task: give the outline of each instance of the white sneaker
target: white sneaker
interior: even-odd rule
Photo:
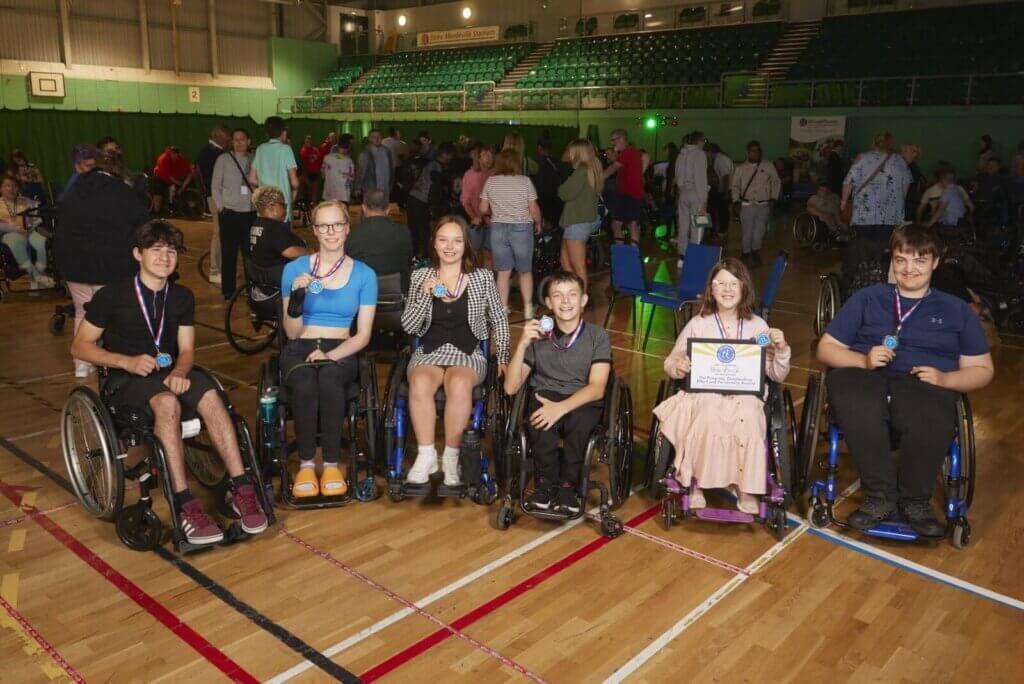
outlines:
[[[220,274],[211,274],[209,279],[211,284],[220,285],[222,284],[222,279]]]
[[[432,450],[427,453],[418,453],[414,465],[409,471],[406,476],[406,482],[410,484],[424,484],[428,482],[431,475],[438,472],[438,468],[436,451]]]
[[[442,457],[442,468],[444,472],[444,482],[445,486],[452,487],[458,486],[461,484],[459,468],[459,453],[452,454],[446,453]]]
[[[691,509],[702,509],[706,507],[706,499],[703,490],[697,487],[692,487],[689,500],[689,505]]]

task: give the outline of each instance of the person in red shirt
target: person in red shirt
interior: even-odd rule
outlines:
[[[627,132],[623,129],[614,129],[610,135],[614,150],[617,154],[616,159],[604,171],[605,180],[616,174],[616,192],[611,195],[612,202],[609,208],[612,219],[611,223],[614,241],[622,243],[622,225],[627,224],[630,231],[630,240],[634,243],[639,243],[639,232],[638,223],[642,214],[644,193],[643,182],[643,165],[641,153],[629,143]]]
[[[176,146],[168,146],[158,158],[153,171],[153,190],[152,211],[159,215],[162,211],[164,199],[170,205],[176,193],[187,187],[193,176],[192,168],[189,161]]]
[[[324,156],[321,147],[315,145],[311,135],[306,135],[299,154],[306,181],[309,201],[311,206],[319,200],[319,184]]]

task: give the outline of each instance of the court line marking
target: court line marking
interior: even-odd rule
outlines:
[[[489,601],[477,607],[451,622],[452,627],[460,630],[467,627],[523,594],[538,586],[614,540],[601,536],[581,547],[508,589]],[[387,674],[447,639],[452,633],[442,628],[416,642],[360,675],[363,682],[371,682]],[[660,502],[638,514],[624,524],[627,526],[635,527],[652,518],[660,509]]]
[[[1018,610],[1024,612],[1024,601],[1009,596],[928,567],[857,540],[846,537],[830,529],[811,529],[810,533],[815,536],[864,556],[875,559],[917,575]]]
[[[258,680],[174,614],[162,604],[126,577],[120,573],[44,513],[31,506],[22,506],[29,517],[81,560],[144,610],[195,651],[204,659],[234,681],[255,684]],[[16,505],[22,505],[20,493],[10,485],[0,479],[0,493]]]
[[[807,522],[788,513],[787,520],[796,524],[796,528],[781,541],[777,542],[744,568],[745,573],[734,575],[700,604],[690,611],[667,630],[657,637],[648,645],[604,680],[604,684],[619,684],[659,653],[672,641],[773,559],[807,532],[810,527]],[[851,495],[859,488],[860,483],[858,479],[838,496],[840,501]]]
[[[328,552],[320,550],[282,527],[284,536],[338,568],[383,594],[388,598],[401,604],[405,607],[471,645],[527,678],[544,684],[545,680],[522,665],[493,648],[486,645],[431,613],[418,606],[343,562],[335,558]]]
[[[0,529],[19,524],[29,519],[31,515],[25,514],[0,521]],[[43,510],[39,512],[47,515],[78,505],[78,501],[72,501],[67,503]]]
[[[161,546],[153,552],[159,557],[168,562],[198,586],[205,589],[235,611],[336,680],[346,682],[358,682],[356,676],[334,662],[285,628],[274,622],[250,605],[242,601],[220,584],[183,559]],[[68,480],[29,454],[0,435],[0,446],[68,492],[74,494],[73,488]],[[49,518],[37,511],[31,516],[36,521],[45,520],[56,526]],[[83,546],[87,554],[98,562],[109,567],[101,558]],[[167,611],[168,615],[185,629],[191,629]],[[245,673],[249,678],[246,682],[258,683],[258,680]],[[173,623],[167,626],[177,634],[177,629]],[[208,648],[220,653],[211,643]],[[202,656],[207,657],[203,651],[199,651]],[[110,572],[117,572],[110,567]]]
[[[0,596],[0,604],[13,621],[42,648],[42,649],[64,672],[74,682],[84,683],[85,679],[70,664],[20,612],[2,596]]]

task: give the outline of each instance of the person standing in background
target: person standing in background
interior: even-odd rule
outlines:
[[[627,132],[623,129],[614,129],[611,134],[611,141],[616,154],[615,159],[604,170],[603,175],[606,179],[613,175],[617,176],[615,199],[609,204],[613,237],[616,242],[623,242],[623,225],[628,226],[631,241],[635,244],[639,242],[639,228],[638,223],[641,217],[644,197],[642,160],[640,152],[629,142]]]
[[[398,169],[406,155],[406,145],[402,138],[400,129],[396,127],[390,127],[388,130],[388,137],[384,138],[382,143],[388,150],[391,156],[393,169]]]
[[[237,260],[240,250],[244,259],[248,254],[247,240],[255,215],[252,204],[253,188],[247,179],[252,163],[252,158],[248,151],[250,142],[247,131],[239,128],[232,132],[232,150],[220,156],[214,166],[212,188],[214,205],[220,216],[220,250],[222,258],[221,289],[225,302],[232,297],[236,287]]]
[[[286,123],[281,117],[271,116],[266,119],[264,126],[268,141],[260,145],[257,149],[248,178],[251,187],[255,188],[261,185],[273,185],[285,191],[286,207],[285,223],[292,224],[292,209],[299,190],[300,184],[294,152],[288,142],[288,131]]]
[[[977,168],[979,172],[983,172],[989,159],[995,156],[995,152],[993,148],[993,141],[991,136],[986,134],[979,137],[979,156],[977,164]]]
[[[343,202],[347,205],[351,200],[352,187],[355,175],[355,164],[351,156],[352,135],[345,134],[341,136],[334,150],[324,158],[323,165],[324,190],[323,199]]]
[[[322,163],[326,155],[319,146],[313,144],[313,135],[305,135],[303,144],[300,149],[299,156],[302,163],[308,194],[307,196],[311,207],[316,203],[319,196]]]
[[[96,146],[89,144],[79,144],[73,148],[71,157],[73,173],[69,178],[61,193],[61,198],[68,192],[80,176],[93,168],[99,151]]]
[[[389,199],[394,176],[391,154],[387,147],[382,146],[381,131],[374,129],[369,132],[366,145],[360,153],[357,166],[357,175],[354,189],[361,194],[374,189],[381,189]]]
[[[696,216],[706,216],[709,189],[707,169],[707,158],[703,148],[705,137],[700,131],[693,131],[684,138],[684,145],[677,158],[675,169],[675,184],[678,189],[677,210],[678,250],[680,262],[684,259],[687,246],[691,241],[700,244],[704,232],[693,224]]]
[[[489,235],[489,216],[480,213],[480,194],[487,179],[493,174],[494,152],[489,146],[477,144],[471,151],[472,166],[463,176],[460,194],[460,202],[470,222],[470,241],[474,253],[483,264],[489,267],[490,258]]]
[[[727,242],[731,215],[731,186],[736,167],[732,159],[722,151],[719,145],[712,143],[711,148],[711,164],[717,183],[718,197],[713,209],[715,226],[719,237]]]
[[[204,195],[207,206],[212,218],[212,231],[210,249],[210,282],[214,284],[221,284],[222,263],[221,246],[218,210],[213,201],[212,184],[214,166],[217,160],[231,142],[231,134],[225,126],[217,126],[212,130],[210,139],[197,155],[196,162],[200,178],[200,188]]]
[[[781,181],[773,164],[763,162],[760,143],[755,140],[747,143],[747,161],[739,166],[733,178],[731,191],[733,196],[740,205],[741,241],[741,260],[749,266],[762,266],[760,251],[767,228],[772,202],[778,200],[781,190]]]

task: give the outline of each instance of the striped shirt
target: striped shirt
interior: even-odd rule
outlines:
[[[523,224],[533,222],[529,208],[529,201],[537,201],[537,194],[532,182],[528,177],[520,175],[495,175],[487,179],[480,194],[480,199],[488,201],[492,217],[492,223]]]

